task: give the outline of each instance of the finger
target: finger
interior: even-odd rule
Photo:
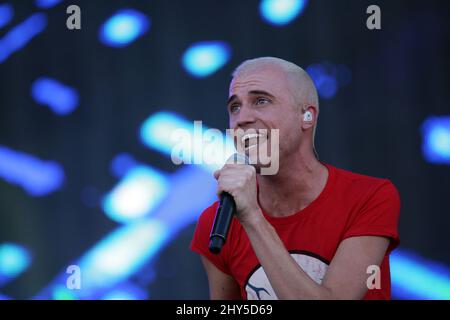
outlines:
[[[225,192],[231,195],[232,197],[234,192],[230,191],[234,189],[228,189],[230,188],[224,187],[219,185],[217,189],[216,194],[218,195],[219,199],[221,195]]]
[[[223,172],[236,172],[247,171],[251,169],[252,168],[251,166],[236,164],[228,164],[224,166],[223,166],[221,170]]]
[[[228,190],[229,190],[227,185],[228,183],[226,180],[224,183],[223,178],[220,178],[220,180],[218,180],[217,190],[216,192],[219,197],[220,197],[223,192],[228,192],[229,194]]]
[[[232,176],[228,177],[221,176],[219,180],[218,181],[218,191],[217,191],[219,194],[224,191],[229,192],[227,193],[234,194],[236,191],[244,189],[247,181],[241,177]]]
[[[247,166],[246,164],[230,163],[228,163],[224,165],[223,168],[241,168]]]
[[[216,194],[220,197],[223,192],[226,192],[230,194],[231,195],[233,194],[232,190],[234,190],[233,186],[231,186],[230,187],[229,182],[224,182],[226,183],[221,182],[223,183],[218,183],[217,190],[216,189]]]
[[[236,177],[243,176],[251,178],[254,174],[253,173],[253,167],[248,167],[250,168],[224,168],[221,170],[220,171],[220,177],[227,177],[231,176]]]

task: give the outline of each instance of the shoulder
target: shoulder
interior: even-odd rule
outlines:
[[[219,205],[219,201],[216,201],[210,205],[210,206],[203,210],[198,219],[197,224],[196,232],[203,234],[208,234],[208,238],[211,231],[212,226],[213,226],[216,215],[217,209]],[[237,231],[241,230],[242,228],[236,217],[233,217],[230,227],[229,234],[233,234]]]
[[[375,177],[363,174],[357,173],[327,165],[332,170],[334,171],[336,182],[338,187],[343,189],[354,196],[359,195],[362,197],[370,197],[376,195],[388,196],[399,200],[399,192],[390,179]]]
[[[219,204],[219,201],[213,202],[210,206],[203,210],[199,217],[197,221],[197,226],[196,231],[200,233],[206,233],[209,235],[212,226],[214,222],[216,211]]]
[[[346,204],[349,209],[346,218],[346,223],[342,239],[358,236],[382,236],[392,239],[388,251],[392,251],[399,243],[398,228],[398,223],[400,215],[400,198],[398,190],[389,179],[379,178],[335,168],[337,189],[340,190],[339,195],[340,199]]]
[[[214,220],[218,205],[219,205],[219,201],[215,201],[215,202],[205,209],[203,211],[200,215],[198,222],[204,224],[212,225],[212,224]]]

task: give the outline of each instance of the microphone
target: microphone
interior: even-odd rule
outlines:
[[[216,214],[213,226],[211,231],[210,238],[209,249],[211,253],[216,254],[220,253],[223,245],[225,244],[228,234],[233,216],[236,214],[236,205],[234,199],[230,194],[226,192],[222,192]],[[235,153],[227,161],[227,163],[249,164],[249,159],[246,155]]]

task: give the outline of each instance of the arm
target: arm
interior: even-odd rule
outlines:
[[[245,228],[256,254],[275,292],[280,299],[359,299],[363,298],[367,290],[367,280],[368,276],[366,272],[369,265],[379,265],[382,261],[389,243],[388,238],[368,236],[348,238],[341,242],[323,280],[321,286],[310,278],[293,259],[285,248],[272,226],[261,215],[261,219],[253,223],[247,223]]]
[[[224,273],[217,268],[209,261],[205,257],[201,256],[202,262],[206,271],[209,283],[210,297],[213,300],[241,300],[242,298],[240,292],[239,286],[234,279],[230,276]]]

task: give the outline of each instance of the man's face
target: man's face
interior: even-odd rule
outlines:
[[[258,132],[259,136],[247,134],[237,141],[242,149],[249,155],[250,159],[256,159],[257,150],[264,148],[270,152],[273,148],[272,143],[276,143],[275,139],[271,139],[273,134],[272,129],[279,129],[279,157],[297,151],[299,146],[301,133],[300,124],[300,115],[289,87],[289,83],[284,72],[274,66],[266,66],[239,74],[231,81],[229,93],[228,108],[230,129],[241,129],[245,132]]]

